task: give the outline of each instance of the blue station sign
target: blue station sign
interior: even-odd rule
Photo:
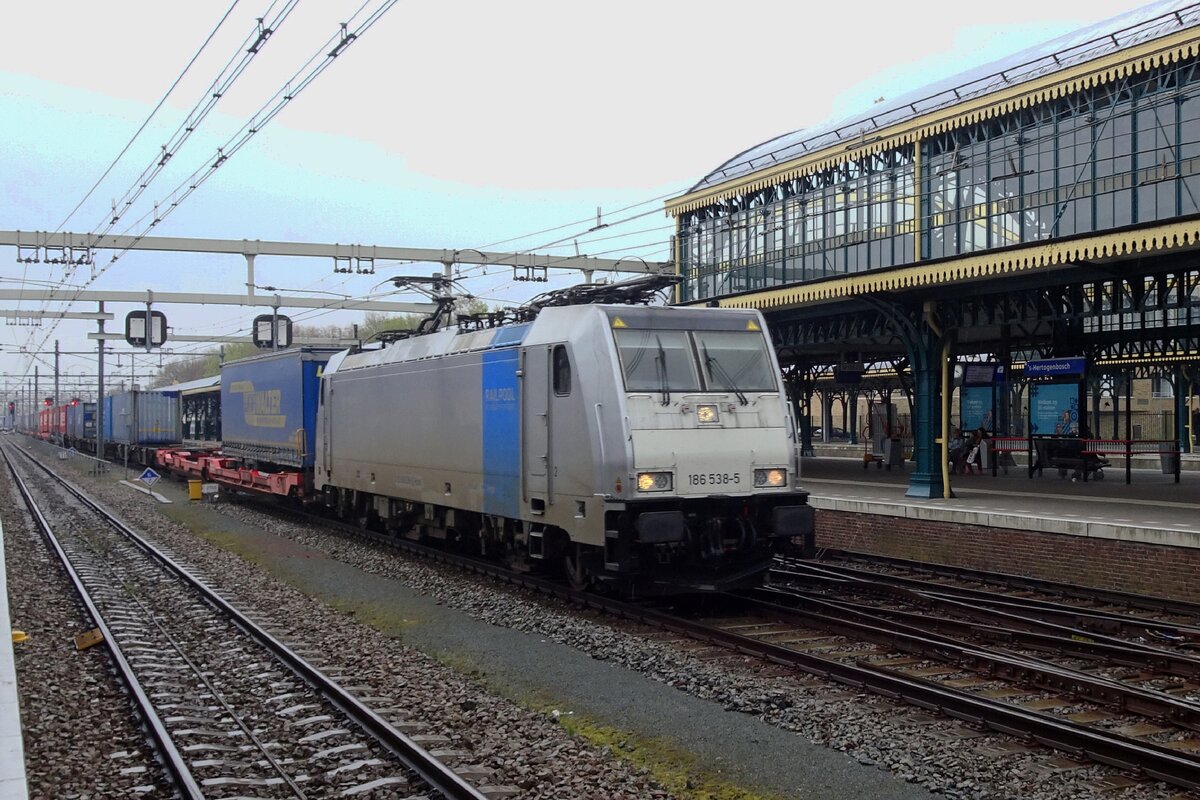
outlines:
[[[1085,357],[1071,357],[1065,358],[1038,360],[1032,360],[1026,363],[1024,373],[1026,378],[1049,378],[1072,375],[1083,375],[1086,370],[1087,362]]]

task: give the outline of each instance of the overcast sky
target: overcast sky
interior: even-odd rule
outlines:
[[[605,221],[654,212],[635,221],[578,239],[581,252],[667,259],[670,229],[657,198],[679,193],[730,156],[774,136],[867,108],[877,97],[889,97],[1136,7],[1116,0],[983,3],[806,3],[765,0],[751,4],[616,0],[600,3],[517,2],[399,3],[154,231],[154,235],[294,240],[464,249],[527,236],[493,249],[530,249],[592,226],[585,222],[541,237],[527,234],[636,206]],[[241,0],[140,138],[78,213],[66,218],[144,120],[221,18],[233,0],[116,0],[106,3],[64,0],[5,4],[6,38],[0,53],[0,229],[94,231],[183,119],[272,2]],[[208,158],[362,5],[363,0],[303,0],[116,230],[123,232]],[[246,268],[241,258],[130,253],[102,271],[90,289],[243,292]],[[379,265],[376,276],[333,275],[332,263],[261,258],[257,265],[257,283],[365,296],[388,274],[433,271],[424,265]],[[5,325],[0,331],[0,388],[9,388],[37,362],[9,351],[59,339],[64,350],[95,349],[85,337],[95,324],[66,321],[56,328]],[[257,310],[232,307],[163,307],[176,333],[244,333]],[[84,283],[92,272],[17,263],[15,247],[0,249],[0,288],[19,288],[19,280]],[[513,282],[510,270],[463,270],[468,290],[492,300],[522,301],[546,286]],[[291,313],[302,324],[346,323],[361,315]],[[94,374],[95,356],[64,358],[63,368],[75,374]],[[112,306],[118,329],[128,307]],[[562,273],[552,285],[575,281],[578,275]],[[203,346],[176,344],[174,352],[195,351]]]

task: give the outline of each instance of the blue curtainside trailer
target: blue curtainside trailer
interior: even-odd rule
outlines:
[[[328,348],[300,347],[265,354],[223,364],[221,376],[221,433],[223,454],[258,464],[303,468],[312,467],[315,442],[315,426],[322,368],[338,349]]]

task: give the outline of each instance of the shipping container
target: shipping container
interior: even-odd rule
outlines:
[[[219,448],[221,444],[221,409],[220,376],[216,375],[170,386],[163,388],[169,391],[178,391],[180,399],[181,440],[184,446],[190,448]]]
[[[96,404],[84,402],[77,405],[68,405],[67,410],[67,434],[72,440],[95,439],[95,420]]]
[[[315,428],[321,371],[329,359],[339,349],[304,347],[274,352],[223,364],[221,378],[221,439],[223,452],[227,455],[268,465],[295,467],[312,467],[315,442]]]
[[[126,445],[157,445],[175,443],[180,440],[178,393],[173,392],[132,390],[105,397],[103,426],[105,441]]]

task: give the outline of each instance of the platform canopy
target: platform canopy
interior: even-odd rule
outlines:
[[[699,180],[684,196],[668,202],[668,211],[689,210],[688,196],[835,146],[854,147],[880,141],[891,128],[978,97],[986,96],[1064,71],[1076,65],[1128,49],[1145,42],[1200,25],[1200,4],[1186,0],[1159,0],[997,60],[941,79],[911,92],[879,103],[870,111],[783,134],[733,156]],[[1076,86],[1060,86],[1055,89],[1056,95],[1073,90]]]

